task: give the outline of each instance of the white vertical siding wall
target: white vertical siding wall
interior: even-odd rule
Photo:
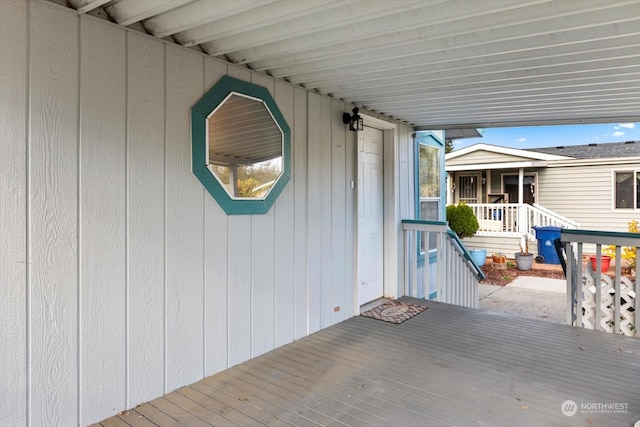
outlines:
[[[78,197],[78,255],[78,279],[79,328],[78,343],[80,354],[79,378],[81,394],[79,404],[81,413],[96,413],[104,405],[115,407],[125,404],[125,365],[122,358],[126,351],[126,305],[121,303],[126,300],[126,235],[126,51],[120,48],[125,42],[125,34],[110,26],[93,26],[87,21],[80,21],[80,39],[79,128],[79,138],[74,138],[79,145],[78,156],[78,172],[79,190],[70,194]],[[94,84],[98,75],[103,84]]]
[[[127,271],[126,294],[127,395],[126,406],[151,399],[164,391],[165,262],[165,145],[165,86],[164,45],[132,32],[127,32],[127,128],[126,180],[127,213],[126,240]],[[162,327],[148,327],[159,323]]]
[[[0,158],[0,338],[2,342],[0,346],[0,425],[25,425],[27,410],[27,373],[30,368],[27,363],[31,333],[27,316],[31,314],[27,303],[30,299],[31,291],[26,287],[28,270],[27,266],[28,256],[26,242],[29,231],[27,224],[28,196],[27,178],[29,171],[27,160],[28,99],[29,93],[27,78],[29,33],[28,29],[27,8],[24,3],[18,2],[0,13],[0,144],[2,151]]]
[[[0,7],[0,134],[4,154],[0,158],[0,331],[2,339],[0,369],[0,425],[86,425],[200,379],[354,315],[355,237],[356,189],[351,189],[355,168],[355,134],[347,130],[340,117],[353,107],[185,49],[41,1],[7,0]],[[269,89],[292,130],[292,179],[270,211],[260,216],[226,216],[191,172],[190,109],[226,73]],[[400,237],[399,219],[413,216],[413,147],[410,127],[398,123],[395,144],[384,153],[392,158],[386,190],[397,194],[390,218],[390,246]],[[400,254],[392,252],[386,258],[400,260]]]
[[[80,127],[79,100],[79,27],[77,19],[68,20],[69,13],[35,3],[31,10],[28,69],[29,76],[28,135],[28,172],[24,183],[28,192],[28,214],[25,219],[28,232],[27,290],[28,294],[27,367],[30,380],[27,386],[29,396],[27,417],[32,425],[75,425],[84,397],[80,395],[82,366],[87,363],[81,357],[87,352],[79,346],[82,339],[92,325],[80,317],[84,312],[81,307],[84,290],[88,285],[79,286],[82,262],[79,234],[81,230],[79,207],[83,195],[79,193],[80,155],[79,131]],[[117,317],[122,308],[122,304],[112,308],[113,317],[107,320],[117,322]],[[24,2],[14,2],[20,7],[24,9]],[[10,137],[9,141],[22,144]],[[66,20],[67,25],[57,25]]]

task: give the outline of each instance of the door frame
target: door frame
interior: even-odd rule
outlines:
[[[538,176],[537,172],[529,172],[523,171],[523,177],[528,176],[533,176],[533,183],[532,181],[533,189],[532,193],[533,197],[533,204],[537,203]],[[500,180],[501,192],[505,194],[504,178],[507,176],[512,176],[519,177],[519,172],[506,172],[500,174]],[[519,203],[518,199],[514,201],[510,200],[509,199],[509,203]],[[524,188],[519,187],[518,192],[524,192]]]
[[[398,225],[400,222],[397,198],[399,193],[397,188],[398,182],[397,176],[398,170],[396,166],[397,152],[398,129],[396,124],[361,113],[364,125],[383,131],[383,238],[383,297],[395,299],[398,294],[398,264],[400,232]],[[360,189],[356,187],[353,212],[354,230],[353,238],[354,242],[353,255],[354,262],[352,282],[354,311],[355,315],[360,315],[358,295],[359,290],[358,285],[358,243],[359,239],[358,202],[357,192]],[[352,167],[357,174],[358,160],[358,139],[356,134],[354,140],[353,148],[354,158]]]
[[[454,191],[454,203],[460,203],[460,178],[467,177],[471,177],[476,179],[476,203],[482,203],[484,202],[483,198],[484,196],[482,180],[482,171],[472,171],[470,172],[457,172],[455,175],[455,185],[456,191]]]

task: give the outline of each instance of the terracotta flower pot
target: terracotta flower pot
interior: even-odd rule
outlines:
[[[611,259],[611,257],[605,255],[601,255],[601,272],[607,272],[609,268]],[[597,266],[597,258],[594,254],[589,256],[591,263],[592,269],[595,273]]]

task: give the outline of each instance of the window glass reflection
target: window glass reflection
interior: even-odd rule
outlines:
[[[209,116],[207,120],[208,149],[209,169],[232,198],[245,198],[264,199],[282,173],[283,134],[263,101],[232,92]]]

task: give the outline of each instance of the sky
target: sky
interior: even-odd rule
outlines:
[[[553,126],[543,126],[508,128],[490,128],[484,129],[483,138],[475,138],[453,140],[454,151],[474,144],[481,143],[521,149],[575,145],[580,145],[594,143],[604,143],[633,141],[640,141],[640,123],[612,123],[608,124],[571,125]]]

